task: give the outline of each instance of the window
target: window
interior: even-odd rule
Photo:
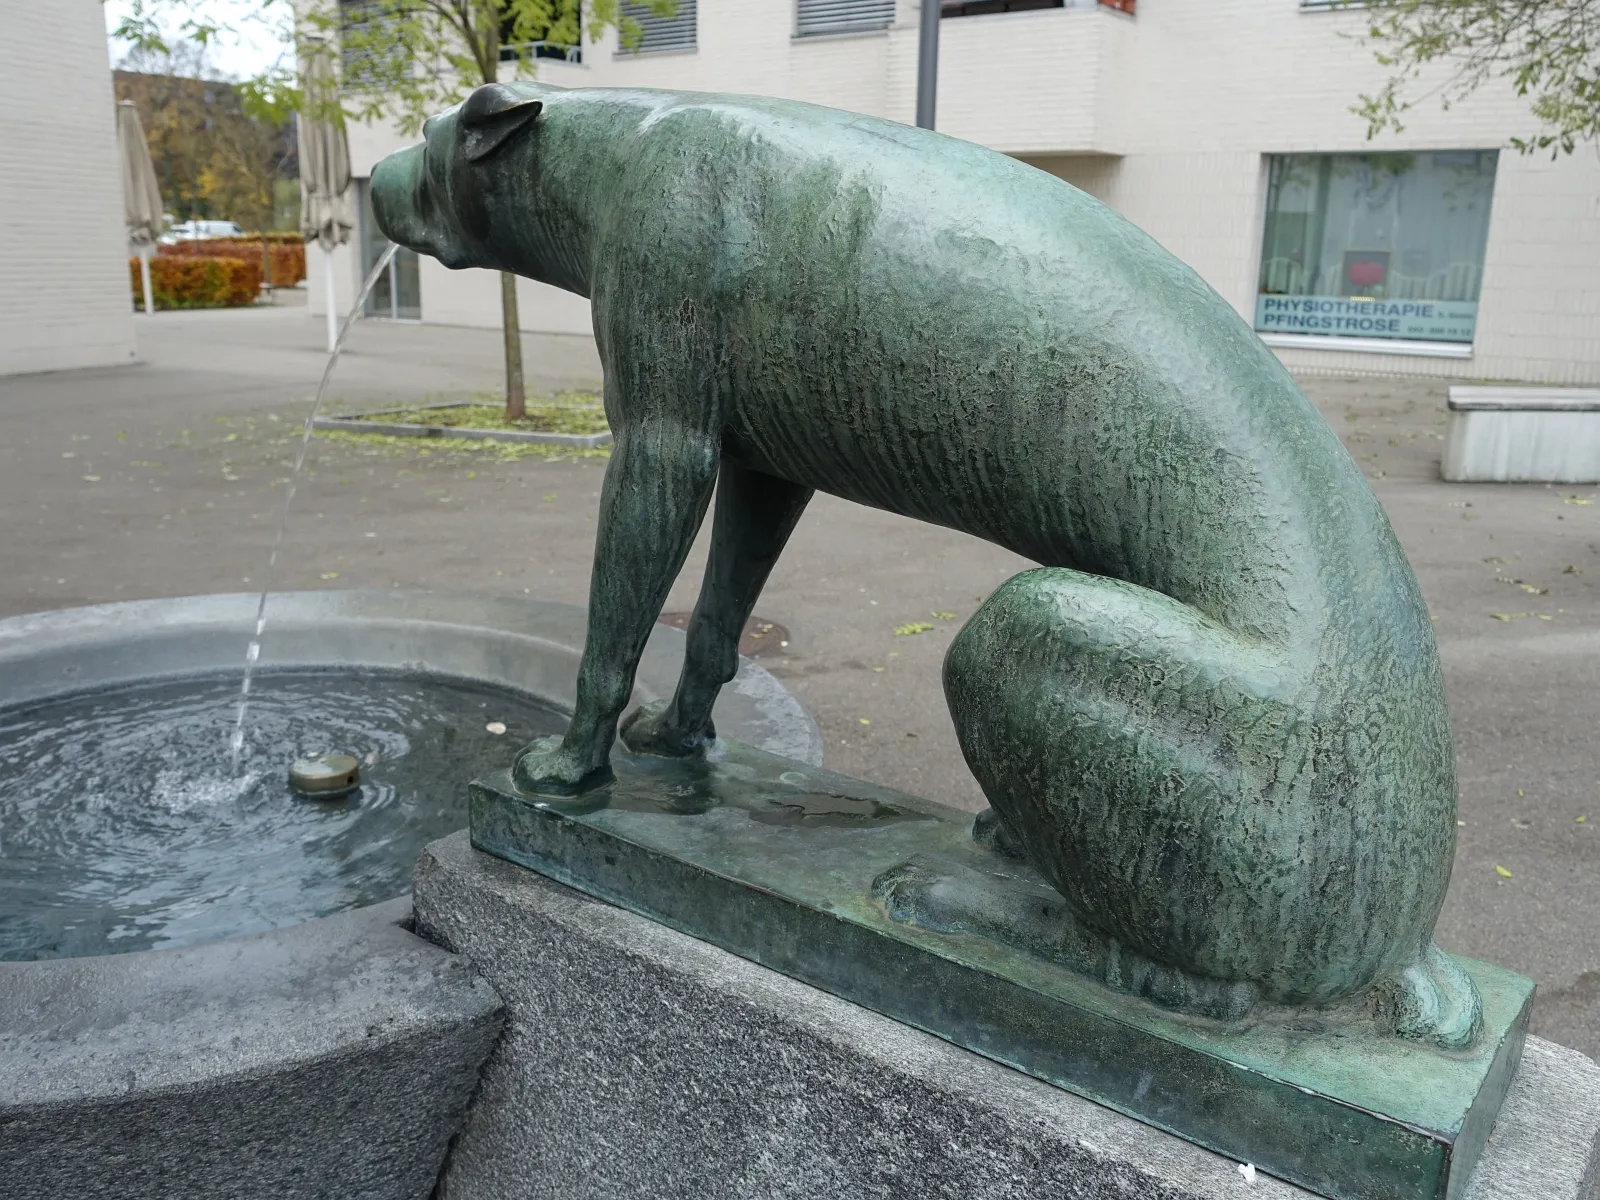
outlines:
[[[674,12],[670,17],[658,16],[646,5],[628,0],[622,0],[620,7],[621,15],[636,22],[642,32],[641,41],[629,53],[646,53],[679,50],[695,50],[697,43],[696,0],[676,0]]]
[[[1102,7],[1133,14],[1136,0],[941,0],[941,17],[945,19],[1052,8],[1091,10]]]
[[[884,30],[893,24],[895,15],[895,0],[797,0],[797,35],[802,37],[829,34]]]
[[[1273,156],[1271,160],[1255,328],[1262,332],[1470,343],[1474,334],[1497,157],[1493,150],[1394,154]]]
[[[421,316],[420,293],[420,265],[418,252],[402,247],[376,282],[367,299],[364,315],[394,319],[419,320]],[[390,245],[377,226],[372,209],[370,179],[357,179],[360,208],[360,242],[363,279]]]
[[[518,22],[510,12],[502,12],[499,31],[499,61],[525,61],[531,58],[581,63],[581,13],[578,0],[559,0],[550,6],[550,18],[541,24],[524,25],[522,37],[518,37]],[[573,41],[551,40],[549,34],[563,24]]]
[[[341,85],[348,90],[381,90],[404,72],[406,60],[405,49],[388,37],[385,27],[392,19],[386,0],[339,0],[341,67]]]

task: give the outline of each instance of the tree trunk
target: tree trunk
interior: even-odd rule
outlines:
[[[505,416],[508,421],[523,420],[526,414],[522,357],[520,341],[520,325],[516,293],[516,276],[509,272],[501,272],[501,279],[504,341],[506,370],[506,403]]]

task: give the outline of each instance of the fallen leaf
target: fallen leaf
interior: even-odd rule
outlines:
[[[883,673],[885,670],[885,668],[880,666],[873,668],[875,673]]]
[[[1574,565],[1568,565],[1563,569],[1563,574],[1576,575],[1581,575],[1584,573],[1582,569],[1578,568]]]
[[[894,636],[909,636],[921,634],[937,628],[932,624],[924,622],[913,622],[895,628],[893,632]]]
[[[1587,819],[1587,815],[1579,815],[1575,820],[1576,823],[1586,823]]]
[[[1495,866],[1495,870],[1498,875],[1504,878],[1509,879],[1513,877],[1512,872],[1497,863]]]
[[[1525,794],[1524,789],[1518,788],[1517,791],[1517,796],[1522,798]]]
[[[85,475],[81,477],[84,481],[97,483],[101,481],[101,476],[97,475]]]
[[[339,572],[326,572],[321,575],[322,580],[331,580],[339,578]]]
[[[938,620],[948,621],[954,620],[958,614],[952,612],[935,610],[930,614]]]
[[[557,498],[556,494],[547,494],[542,497],[543,502],[549,502],[553,501]]]
[[[859,718],[858,720],[860,725],[865,726],[869,726],[871,723],[869,719],[865,718]]]

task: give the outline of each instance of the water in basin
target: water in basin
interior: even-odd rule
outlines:
[[[480,683],[423,676],[340,670],[258,674],[237,774],[229,766],[238,673],[128,685],[0,711],[0,961],[117,953],[194,943],[282,926],[404,894],[423,845],[466,825],[466,782],[489,769],[505,767],[530,739],[565,729],[567,715],[524,695]],[[362,788],[338,801],[297,799],[286,781],[291,761],[325,751],[346,751],[362,759]]]

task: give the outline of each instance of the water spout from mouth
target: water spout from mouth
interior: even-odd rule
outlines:
[[[368,297],[400,247],[392,242],[372,268],[343,322],[323,372],[313,404],[307,416],[297,456],[281,509],[258,603],[253,634],[247,648],[234,728],[230,740],[230,771],[237,776],[244,746],[250,691],[254,670],[260,655],[262,638],[266,625],[266,608],[286,529],[289,514],[332,372],[351,328],[363,310]]]

